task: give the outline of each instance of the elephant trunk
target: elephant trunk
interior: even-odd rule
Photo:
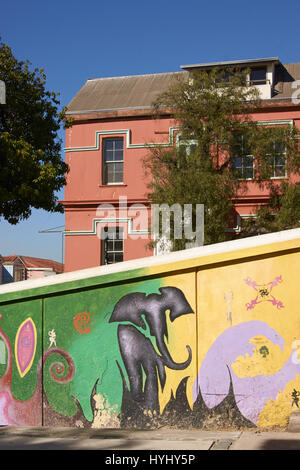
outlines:
[[[163,340],[159,339],[157,342],[157,344],[160,354],[161,352],[163,362],[165,366],[171,369],[176,370],[182,370],[189,366],[191,362],[192,357],[192,353],[190,347],[186,346],[189,355],[187,360],[185,362],[179,363],[174,362]]]

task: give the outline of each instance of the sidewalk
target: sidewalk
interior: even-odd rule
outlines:
[[[283,431],[262,432],[257,430],[245,431],[208,431],[194,430],[162,429],[145,431],[140,429],[136,431],[113,429],[103,429],[99,430],[89,429],[42,427],[24,427],[2,426],[0,430],[0,450],[82,450],[125,451],[166,450],[188,450],[192,451],[223,450],[300,450],[300,433]]]

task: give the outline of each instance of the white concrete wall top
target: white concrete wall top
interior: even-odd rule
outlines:
[[[99,266],[92,268],[60,274],[53,276],[36,279],[10,283],[0,286],[0,295],[10,293],[41,287],[50,286],[65,283],[112,274],[121,273],[127,271],[157,267],[161,265],[167,267],[175,263],[186,262],[203,258],[214,255],[219,255],[247,249],[286,242],[294,240],[299,242],[300,248],[300,229],[295,229],[257,236],[210,245],[170,253],[165,255],[148,257],[104,266]]]

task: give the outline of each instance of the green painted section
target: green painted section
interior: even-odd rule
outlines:
[[[22,301],[26,299],[36,298],[42,298],[51,295],[57,295],[65,292],[91,288],[108,284],[118,283],[136,278],[142,278],[148,275],[147,267],[144,269],[134,269],[121,272],[102,274],[98,276],[88,277],[81,279],[59,282],[53,284],[21,290],[0,294],[0,305],[6,303],[17,301]],[[65,275],[57,275],[61,277]],[[25,284],[28,281],[24,281]]]
[[[0,315],[2,316],[0,324],[2,330],[8,338],[10,343],[10,351],[6,351],[6,359],[5,364],[1,364],[0,369],[0,376],[2,377],[6,371],[7,367],[7,362],[11,357],[12,365],[12,372],[11,391],[13,395],[17,400],[26,401],[32,396],[37,386],[37,373],[38,363],[42,355],[42,300],[38,299],[32,301],[15,303],[4,306],[0,306]],[[17,333],[19,327],[27,318],[31,318],[35,325],[37,333],[37,344],[33,362],[31,368],[22,378],[17,367],[15,353],[15,341]]]
[[[94,289],[71,293],[45,299],[44,344],[44,349],[49,348],[49,331],[54,330],[56,334],[56,345],[69,353],[75,364],[75,377],[70,383],[62,385],[53,381],[48,372],[49,367],[45,367],[44,384],[46,395],[50,405],[56,412],[71,416],[77,411],[72,396],[78,400],[85,416],[88,421],[92,421],[91,394],[97,380],[97,393],[104,397],[110,408],[120,411],[123,389],[121,377],[116,361],[123,366],[118,344],[117,331],[118,323],[108,323],[114,307],[122,296],[132,292],[142,292],[148,294],[156,292],[161,285],[161,280],[149,280],[144,282],[118,284],[107,287],[99,287]],[[91,319],[91,331],[87,333],[80,333],[74,326],[74,317],[81,312],[87,312]]]
[[[9,383],[12,397],[24,403],[33,396],[38,384],[38,363],[42,360],[43,354],[56,347],[70,355],[75,367],[75,375],[71,381],[59,382],[52,378],[51,370],[58,379],[67,375],[69,368],[67,360],[59,353],[52,354],[45,361],[41,377],[44,396],[52,411],[63,417],[72,417],[78,412],[78,405],[87,421],[92,423],[93,415],[91,398],[93,389],[97,382],[96,391],[103,399],[104,406],[118,415],[122,406],[123,385],[118,363],[126,376],[118,344],[117,330],[119,323],[110,323],[109,320],[115,305],[121,297],[131,292],[158,293],[162,284],[160,279],[145,279],[146,271],[141,269],[106,275],[6,294],[1,296],[0,307],[2,337],[0,347],[0,379],[7,377],[9,360],[11,360],[12,374]],[[15,354],[15,340],[19,327],[28,317],[33,320],[37,333],[36,349],[32,365],[27,373],[22,378],[17,366]],[[84,325],[76,329],[76,316],[84,311],[90,318],[90,331],[84,332]],[[47,412],[40,402],[40,413]],[[150,338],[149,329],[142,334]],[[10,345],[6,347],[5,338],[9,341]],[[136,279],[132,283],[127,279]]]

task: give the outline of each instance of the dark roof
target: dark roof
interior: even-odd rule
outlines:
[[[25,256],[17,255],[12,255],[8,256],[2,256],[3,265],[4,264],[8,264],[13,263],[17,261],[19,261],[23,262],[24,266],[27,268],[38,268],[42,269],[47,268],[51,268],[56,272],[61,274],[64,270],[64,265],[61,263],[51,260],[39,258]]]
[[[140,110],[151,109],[154,101],[162,92],[167,90],[178,78],[187,79],[189,72],[185,71],[176,72],[142,75],[93,79],[89,79],[82,87],[67,106],[68,110],[67,114],[82,114],[113,111],[128,110]],[[275,85],[274,94],[271,100],[284,99],[290,99],[295,90],[291,84],[296,80],[300,80],[300,63],[296,63],[284,64],[278,63],[275,67]]]

